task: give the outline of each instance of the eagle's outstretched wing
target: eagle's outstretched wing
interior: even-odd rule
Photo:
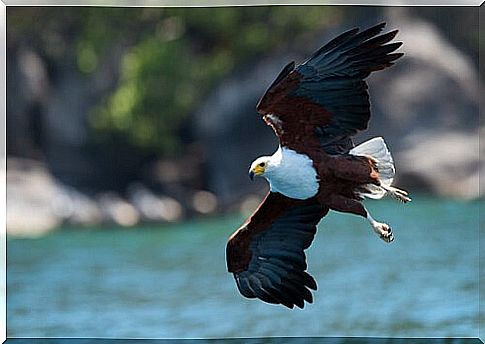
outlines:
[[[258,298],[269,303],[282,304],[290,308],[297,306],[303,309],[305,300],[310,303],[314,300],[309,289],[317,290],[316,281],[306,272],[307,266],[304,250],[310,246],[316,232],[316,227],[321,218],[327,214],[328,209],[321,206],[315,198],[304,200],[297,200],[288,198],[278,193],[270,192],[254,213],[229,239],[226,249],[226,257],[229,272],[233,272],[239,291],[247,298]]]
[[[389,43],[397,34],[397,30],[378,36],[386,24],[382,23],[361,32],[356,28],[342,34],[319,49],[304,63],[295,68],[294,62],[287,65],[265,93],[258,104],[257,109],[267,123],[272,126],[279,138],[281,145],[306,154],[322,147],[329,154],[346,153],[353,145],[350,137],[359,131],[366,129],[370,116],[370,104],[365,79],[371,72],[383,69],[392,65],[393,61],[404,55],[400,53],[391,53],[401,46],[401,42]]]

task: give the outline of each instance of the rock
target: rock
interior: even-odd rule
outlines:
[[[75,189],[63,184],[59,191],[60,197],[58,198],[64,202],[58,202],[56,209],[58,209],[58,214],[64,218],[64,222],[74,225],[80,225],[84,226],[93,225],[99,225],[102,221],[102,215],[98,205],[95,200]]]
[[[82,224],[86,225],[99,223],[100,215],[95,203],[86,196],[57,182],[48,171],[45,165],[39,162],[27,159],[9,158],[7,162],[7,234],[18,236],[36,236],[47,232],[66,222]]]
[[[102,192],[97,197],[103,216],[104,223],[113,223],[120,226],[133,226],[139,222],[140,215],[137,209],[132,205],[124,199],[117,194],[113,192]]]
[[[53,205],[55,201],[57,193],[57,187],[43,165],[30,160],[19,160],[7,159],[7,165],[8,169],[7,176],[7,201],[6,218],[7,232],[9,235],[24,236],[36,236],[47,232],[61,223],[62,219],[57,215]]]
[[[61,183],[50,173],[45,164],[32,160],[9,157],[7,161],[7,231],[8,235],[31,237],[44,234],[64,224],[80,226],[92,226],[109,223],[115,223],[121,225],[131,225],[137,223],[139,218],[137,210],[133,206],[116,195],[99,195],[99,202],[85,194]]]
[[[431,192],[447,196],[468,199],[476,199],[484,194],[483,186],[479,189],[479,173],[484,170],[484,162],[480,163],[477,157],[479,150],[478,133],[471,135],[467,133],[445,133],[443,134],[427,135],[423,137],[416,135],[409,148],[401,154],[401,164],[400,175],[402,179],[407,179],[408,183],[415,180],[429,187]],[[437,154],[436,147],[440,147],[442,153]]]
[[[215,212],[217,208],[218,203],[217,198],[214,194],[208,191],[203,190],[199,190],[194,193],[192,197],[192,206],[195,211],[201,214],[209,214]]]
[[[182,205],[176,200],[170,197],[157,195],[139,183],[131,184],[128,190],[129,199],[139,212],[143,221],[150,222],[158,221],[167,222],[173,222],[179,220],[183,217],[184,213]]]

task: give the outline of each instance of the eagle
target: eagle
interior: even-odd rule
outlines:
[[[375,220],[361,202],[366,198],[380,199],[387,194],[402,202],[410,201],[407,192],[392,185],[395,173],[393,159],[383,139],[379,136],[354,147],[352,136],[367,128],[370,116],[370,107],[368,89],[365,79],[373,72],[389,67],[404,54],[395,52],[403,42],[392,42],[399,30],[381,34],[386,23],[380,23],[361,32],[357,27],[343,33],[323,46],[304,62],[296,67],[294,61],[286,65],[261,98],[256,108],[263,119],[275,132],[279,140],[279,147],[273,155],[260,157],[251,164],[248,177],[262,176],[268,181],[270,190],[254,213],[229,238],[226,248],[227,270],[233,274],[240,293],[247,298],[257,298],[268,303],[303,308],[306,302],[313,303],[312,290],[317,290],[317,282],[308,272],[304,250],[310,246],[316,233],[317,223],[331,210],[359,215],[367,219],[374,232],[386,243],[393,242],[393,233],[389,225]]]

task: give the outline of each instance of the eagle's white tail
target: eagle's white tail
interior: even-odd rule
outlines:
[[[376,137],[365,142],[353,148],[349,153],[353,155],[368,156],[374,159],[379,173],[380,186],[369,184],[365,186],[365,192],[361,193],[362,196],[375,199],[379,199],[387,194],[394,198],[403,202],[407,202],[411,200],[406,191],[393,187],[392,184],[395,173],[395,169],[392,157],[382,137]]]

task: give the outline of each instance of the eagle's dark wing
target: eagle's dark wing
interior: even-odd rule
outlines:
[[[303,309],[305,300],[310,303],[313,299],[309,289],[317,290],[316,281],[306,272],[307,266],[304,250],[310,246],[316,232],[316,227],[321,218],[327,214],[329,208],[323,208],[315,198],[304,200],[297,200],[288,198],[278,193],[270,192],[255,212],[230,238],[227,244],[226,255],[228,270],[233,273],[239,290],[247,298],[258,298],[266,302],[285,305],[290,308],[297,306]]]
[[[366,128],[370,117],[370,106],[367,85],[364,80],[371,72],[383,69],[392,65],[393,61],[404,55],[400,53],[391,53],[401,46],[401,42],[389,43],[397,34],[397,30],[379,36],[386,23],[382,23],[359,33],[357,28],[345,32],[316,51],[307,61],[295,68],[294,62],[287,65],[263,96],[257,106],[258,111],[269,125],[273,127],[283,145],[305,154],[321,147],[329,154],[346,153],[352,146],[351,136]]]

